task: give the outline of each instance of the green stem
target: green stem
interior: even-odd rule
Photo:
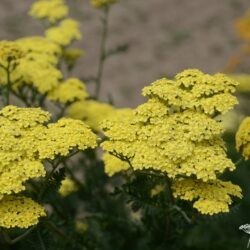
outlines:
[[[42,250],[46,250],[46,247],[42,238],[40,232],[39,228],[36,229],[38,239],[40,243],[41,248]]]
[[[58,161],[54,166],[52,162],[52,169],[50,173],[48,174],[47,175],[44,182],[45,183],[38,196],[38,200],[41,201],[44,195],[47,190],[47,188],[48,188],[46,184],[48,180],[52,177],[58,166],[60,165],[61,161]]]
[[[54,233],[65,241],[67,242],[71,242],[74,240],[72,239],[66,235],[63,231],[58,228],[57,227],[55,224],[48,220],[44,220],[46,221],[43,221],[45,225],[46,225],[48,229],[54,232]]]
[[[173,206],[172,207],[172,208],[180,213],[186,221],[190,224],[192,223],[192,221],[187,215],[179,206],[175,205]]]
[[[17,93],[14,91],[12,91],[12,94],[24,103],[27,107],[31,107],[31,104],[27,101],[25,96],[22,95]]]
[[[166,182],[168,190],[169,197],[171,205],[172,204],[176,203],[175,202],[175,201],[172,191],[171,186],[171,182],[168,176],[166,174]]]
[[[104,68],[104,64],[106,57],[106,44],[108,32],[108,23],[109,7],[106,7],[104,10],[103,26],[102,33],[100,49],[100,54],[98,68],[96,82],[95,98],[97,99],[99,98],[101,86],[103,73]]]
[[[28,236],[36,227],[37,226],[34,226],[30,228],[25,232],[17,237],[13,239],[10,238],[6,231],[2,230],[2,233],[7,244],[11,245],[15,244]]]
[[[241,157],[241,158],[234,163],[235,166],[237,166],[245,160]]]

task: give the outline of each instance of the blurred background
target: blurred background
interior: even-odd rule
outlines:
[[[112,7],[109,21],[110,25],[108,43],[108,48],[126,45],[129,49],[124,53],[109,58],[106,64],[101,95],[103,100],[107,100],[107,94],[111,95],[115,105],[119,107],[127,106],[133,107],[142,102],[141,91],[142,87],[163,76],[170,77],[182,70],[188,68],[197,68],[208,73],[214,73],[224,70],[230,58],[236,54],[241,43],[234,29],[234,21],[243,15],[250,6],[250,1],[242,0],[226,0],[222,1],[212,0],[194,0],[190,1],[184,0],[122,0]],[[71,16],[75,18],[80,22],[84,40],[75,44],[84,49],[86,54],[77,65],[74,72],[76,76],[86,78],[96,75],[101,29],[101,12],[91,7],[88,0],[67,1],[71,7]],[[0,0],[0,39],[3,40],[42,34],[44,30],[41,23],[28,16],[28,9],[35,0]]]

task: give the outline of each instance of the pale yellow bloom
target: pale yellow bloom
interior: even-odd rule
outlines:
[[[239,186],[235,185],[230,182],[220,181],[222,180],[217,180],[206,182],[190,179],[182,179],[174,181],[172,188],[174,196],[181,199],[190,201],[194,201],[193,205],[200,213],[205,214],[213,215],[222,212],[229,212],[229,206],[232,202],[231,196],[236,196],[234,197],[242,198],[241,190]]]
[[[67,104],[70,103],[77,101],[81,101],[88,97],[88,93],[87,93],[85,85],[83,82],[76,78],[69,78],[50,91],[48,94],[48,99],[56,101]]]
[[[67,5],[65,5],[64,0],[39,0],[34,3],[33,4],[29,13],[32,17],[39,19],[43,19],[47,20],[51,23],[55,23],[57,21],[62,19],[67,16],[69,11]]]
[[[16,60],[18,59],[17,63],[13,62],[17,65],[13,68],[11,72],[10,79],[12,84],[11,87],[18,93],[18,87],[20,88],[26,85],[33,87],[43,94],[47,92],[53,88],[58,85],[59,81],[62,77],[61,72],[57,68],[58,59],[61,52],[60,46],[52,42],[45,38],[41,37],[31,37],[27,38],[24,38],[17,40],[14,42],[8,42],[12,47],[7,50],[6,46],[2,53],[5,51],[5,57],[8,53],[12,58],[14,53],[12,50],[22,50],[22,56],[20,56],[20,52],[15,56]],[[0,84],[5,85],[7,82],[7,74],[0,67]],[[1,57],[0,62],[1,64]]]
[[[59,26],[55,27],[52,27],[47,30],[46,29],[45,35],[48,39],[62,46],[67,46],[71,44],[74,40],[80,40],[82,36],[80,31],[78,22],[72,19],[68,18],[60,22]]]
[[[61,185],[59,189],[59,192],[61,196],[65,197],[77,191],[78,189],[78,187],[76,183],[72,180],[70,178],[66,177],[61,183]]]

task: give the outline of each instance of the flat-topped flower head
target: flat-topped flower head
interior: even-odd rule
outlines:
[[[67,5],[65,5],[64,0],[38,0],[33,4],[29,13],[32,17],[39,19],[44,19],[49,21],[50,23],[54,23],[66,17],[67,16],[69,11]]]
[[[96,135],[92,132],[90,128],[82,121],[69,118],[63,118],[54,123],[49,124],[47,128],[44,132],[43,137],[37,140],[37,146],[39,154],[39,159],[54,159],[57,155],[63,156],[67,156],[71,150],[76,149],[80,150],[84,150],[88,148],[95,148],[97,145],[96,141],[97,139]]]
[[[85,84],[83,82],[76,78],[69,78],[50,91],[48,94],[48,98],[52,100],[57,101],[61,103],[68,104],[78,101],[81,101],[88,97],[88,93],[87,93]]]
[[[21,38],[15,41],[18,46],[24,51],[28,58],[33,59],[39,60],[39,59],[43,60],[45,59],[51,63],[52,64],[57,64],[58,62],[58,57],[60,57],[62,53],[62,51],[61,47],[57,44],[44,37],[40,36],[33,36],[29,37]]]
[[[16,58],[12,62],[9,68],[10,76],[8,80],[7,73],[0,66],[0,84],[6,85],[8,81],[12,83],[10,87],[18,93],[20,88],[21,90],[25,86],[30,86],[34,88],[42,94],[44,94],[53,88],[58,85],[59,81],[62,77],[62,73],[57,68],[58,61],[61,53],[61,48],[60,46],[45,38],[41,37],[30,37],[16,40],[15,42],[11,42],[11,47],[17,48],[23,52],[21,57],[19,52],[17,55],[13,55],[13,51],[9,49],[4,51],[6,52],[5,58],[6,57]],[[8,62],[2,62],[0,57],[0,63],[7,67]]]
[[[11,195],[9,196],[5,196],[4,199],[0,200],[0,227],[9,228],[16,228],[14,227],[23,228],[27,228],[29,227],[37,224],[39,220],[39,218],[46,215],[44,208],[42,206],[35,202],[30,198],[22,196],[15,196]]]
[[[239,186],[235,185],[230,182],[220,181],[222,180],[216,180],[209,182],[204,182],[196,180],[190,179],[182,179],[174,181],[172,188],[174,196],[181,199],[189,201],[194,201],[193,207],[197,209],[200,213],[204,214],[211,215],[223,212],[229,212],[229,206],[232,202],[231,196],[242,198],[241,190]]]
[[[45,35],[48,39],[62,46],[67,46],[71,44],[74,40],[80,40],[82,36],[80,31],[78,22],[72,19],[68,18],[59,23],[59,26],[56,27],[52,27],[46,30]]]
[[[29,198],[13,195],[18,194],[26,189],[26,183],[28,180],[45,176],[46,172],[43,164],[43,160],[48,159],[52,160],[58,156],[62,156],[67,157],[71,150],[82,150],[95,147],[97,138],[90,128],[81,121],[68,118],[64,118],[55,123],[49,123],[50,117],[49,113],[39,108],[21,108],[13,106],[7,106],[0,111],[0,218],[0,226],[5,227],[18,227],[25,228],[38,223],[38,217],[45,215],[44,209]]]
[[[220,137],[224,130],[223,125],[212,117],[216,112],[223,112],[229,109],[232,105],[227,103],[228,98],[236,99],[232,94],[237,83],[221,74],[217,74],[213,76],[207,75],[198,70],[186,70],[181,73],[177,74],[174,80],[161,79],[143,89],[143,94],[150,98],[147,102],[130,111],[125,114],[114,114],[102,123],[102,128],[107,139],[101,144],[105,150],[118,157],[128,160],[135,170],[146,169],[153,169],[162,171],[167,173],[169,177],[175,178],[177,176],[193,176],[204,181],[215,180],[218,174],[228,170],[233,171],[235,167],[231,160],[227,158],[226,150],[223,142]],[[219,98],[215,104],[205,106],[205,100],[213,100]],[[198,92],[198,85],[204,86]],[[204,92],[205,86],[209,86],[206,91]],[[212,108],[208,113],[207,111]]]
[[[39,124],[43,124],[48,121],[50,120],[51,116],[49,112],[45,111],[40,108],[20,108],[12,105],[8,105],[10,106],[7,106],[1,110],[0,111],[0,118],[3,117],[14,123],[19,127],[27,128],[29,127],[33,127]]]
[[[155,81],[150,86],[143,88],[143,95],[152,98],[158,98],[161,100],[166,102],[166,106],[173,109],[177,109],[180,108],[185,110],[190,109],[199,110],[204,113],[213,116],[219,113],[224,113],[231,109],[238,103],[236,97],[231,94],[235,91],[237,84],[239,83],[220,73],[213,75],[205,74],[198,70],[188,69],[190,70],[185,70],[175,76],[174,80],[169,80],[165,78]]]
[[[45,171],[42,162],[45,159],[54,159],[57,155],[67,156],[70,151],[74,149],[83,150],[87,148],[96,146],[96,135],[81,121],[68,118],[62,119],[55,123],[47,124],[50,118],[50,114],[38,108],[21,108],[13,106],[7,106],[0,111],[0,200],[5,194],[18,193],[25,189],[25,182],[30,179],[45,176]]]

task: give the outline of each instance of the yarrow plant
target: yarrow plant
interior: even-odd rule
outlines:
[[[87,249],[117,250],[130,249],[195,249],[183,241],[178,240],[186,237],[187,228],[192,231],[205,218],[212,218],[216,215],[230,214],[230,209],[239,204],[243,196],[241,187],[231,181],[229,173],[235,171],[238,164],[233,161],[223,136],[225,129],[219,118],[234,108],[238,101],[234,93],[238,85],[237,77],[232,77],[219,73],[212,75],[204,73],[197,69],[187,69],[175,75],[172,79],[162,78],[143,88],[142,93],[148,100],[135,108],[118,108],[100,99],[105,63],[110,56],[126,51],[126,45],[109,48],[107,44],[109,12],[117,0],[90,0],[89,4],[102,14],[102,32],[96,76],[78,78],[74,76],[72,70],[80,57],[84,55],[84,51],[74,46],[74,41],[81,40],[82,36],[78,21],[70,17],[67,1],[61,0],[37,0],[32,4],[29,14],[44,25],[44,34],[21,38],[11,41],[0,41],[0,90],[1,98],[0,121],[0,249],[74,249],[78,250]],[[236,135],[236,148],[246,160],[250,159],[249,117],[242,122]],[[94,93],[88,92],[88,83],[94,84]]]
[[[143,88],[143,95],[149,97],[148,102],[120,116],[109,119],[103,123],[102,127],[107,138],[102,144],[103,149],[110,153],[109,157],[105,156],[106,170],[109,174],[114,174],[113,157],[117,157],[126,162],[119,164],[116,171],[124,170],[130,167],[135,170],[155,170],[161,172],[173,180],[171,188],[175,197],[190,201],[195,200],[194,207],[204,214],[211,214],[230,211],[228,206],[232,201],[230,195],[241,198],[241,189],[230,182],[220,181],[217,176],[227,170],[233,171],[236,167],[231,160],[227,158],[225,145],[221,137],[223,130],[222,124],[213,118],[217,115],[226,112],[237,104],[237,100],[232,94],[235,90],[237,83],[224,75],[218,74],[213,76],[205,74],[197,70],[185,70],[175,76],[175,80],[169,80],[165,78],[155,81],[151,86]],[[218,191],[222,195],[218,197]]]

